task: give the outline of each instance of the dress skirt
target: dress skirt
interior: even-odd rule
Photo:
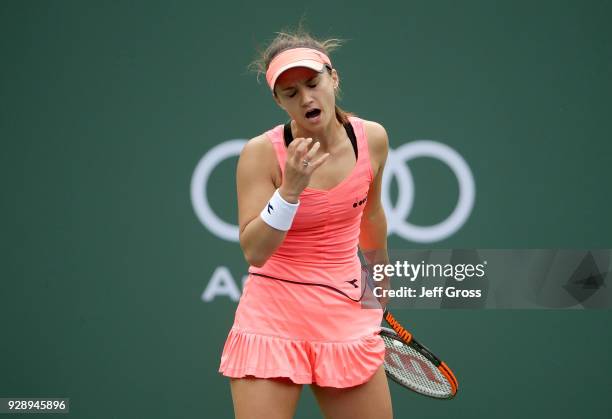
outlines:
[[[223,349],[219,371],[224,376],[238,378],[249,376],[263,378],[286,377],[296,384],[316,384],[320,386],[343,388],[358,385],[368,381],[384,362],[385,344],[379,334],[383,310],[379,308],[364,308],[361,302],[354,301],[331,289],[321,286],[290,283],[250,274],[247,279],[236,311],[234,320]]]

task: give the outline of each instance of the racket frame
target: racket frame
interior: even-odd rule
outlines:
[[[439,399],[449,399],[454,398],[458,390],[458,383],[456,377],[447,365],[437,357],[426,347],[418,342],[409,331],[402,326],[389,311],[385,307],[383,317],[392,329],[381,328],[385,335],[389,337],[400,341],[411,347],[420,354],[432,363],[448,381],[451,387],[451,395],[446,398],[435,397],[424,393],[418,393],[432,398]],[[404,387],[408,388],[393,376],[387,372],[387,376]],[[395,332],[394,334],[387,331]]]

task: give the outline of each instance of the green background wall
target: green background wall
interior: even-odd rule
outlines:
[[[448,239],[428,245],[389,236],[389,248],[611,248],[610,186],[612,74],[612,6],[606,1],[553,1],[309,2],[299,6],[287,2],[7,1],[0,2],[0,178],[2,182],[0,292],[0,396],[50,396],[71,398],[71,418],[158,418],[233,417],[228,381],[217,373],[221,350],[237,303],[223,296],[206,303],[200,298],[216,268],[226,266],[238,282],[247,269],[237,243],[218,239],[196,218],[190,196],[190,182],[196,164],[209,149],[226,140],[250,138],[286,120],[265,89],[246,68],[258,46],[305,14],[309,28],[317,35],[350,39],[332,58],[341,76],[344,108],[385,125],[393,148],[417,139],[432,139],[450,145],[468,161],[476,180],[476,202],[468,222]],[[391,385],[396,418],[610,417],[612,318],[608,310],[417,310],[398,313],[422,340],[441,354],[460,378],[461,394],[452,402],[434,402]],[[408,220],[423,226],[441,221],[452,210],[457,198],[457,183],[447,167],[431,158],[409,162],[416,184],[415,206]],[[207,193],[217,214],[235,224],[235,158],[224,161],[213,173]],[[305,387],[296,418],[321,417],[309,389]]]

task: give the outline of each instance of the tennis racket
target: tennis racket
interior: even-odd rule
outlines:
[[[417,342],[413,337],[394,317],[389,311],[385,309],[383,316],[391,328],[382,327],[380,335],[385,343],[386,349],[384,364],[387,376],[402,386],[429,397],[440,399],[450,399],[456,395],[458,388],[457,380],[449,367],[424,346]]]

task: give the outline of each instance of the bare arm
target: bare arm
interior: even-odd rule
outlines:
[[[383,172],[388,154],[388,136],[383,126],[374,122],[367,121],[366,126],[370,155],[372,161],[374,178],[368,193],[368,197],[362,218],[359,242],[359,247],[369,266],[376,264],[389,264],[389,259],[387,249],[387,222],[381,199],[381,189]],[[376,284],[388,289],[390,285],[388,278]],[[380,302],[385,307],[387,300],[380,298]]]
[[[264,136],[259,136],[249,141],[242,150],[238,163],[236,176],[237,186],[239,229],[240,244],[247,262],[252,265],[259,267],[263,266],[267,260],[281,244],[286,236],[287,232],[275,229],[262,220],[259,215],[277,189],[273,181],[272,171],[277,162],[272,143]],[[306,168],[300,163],[304,159],[312,160],[319,147],[317,142],[309,149],[311,142],[303,138],[296,138],[288,147],[284,178],[278,192],[285,201],[297,204],[299,196],[308,183],[312,172],[322,164],[329,154],[323,155]]]

